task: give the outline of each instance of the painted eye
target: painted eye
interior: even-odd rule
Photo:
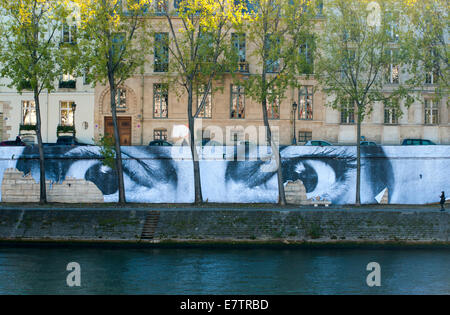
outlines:
[[[294,162],[290,161],[283,164],[283,179],[286,181],[294,181],[301,180],[306,188],[306,192],[309,193],[315,190],[319,180],[318,175],[314,169],[309,163],[303,162]]]
[[[117,177],[114,170],[99,163],[89,168],[84,176],[86,180],[94,183],[101,191],[105,195],[109,195],[113,194],[118,191]]]
[[[333,168],[328,163],[321,161],[315,160],[317,161],[312,160],[304,163],[301,163],[303,167],[296,171],[300,171],[300,178],[304,184],[307,192],[315,196],[321,196],[329,192],[330,188],[336,183],[336,174]]]

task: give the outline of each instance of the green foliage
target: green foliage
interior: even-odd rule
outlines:
[[[184,92],[194,94],[198,86],[206,86],[205,95],[220,88],[212,85],[212,80],[220,80],[232,69],[237,69],[237,65],[233,65],[230,56],[232,51],[229,39],[233,28],[237,29],[248,16],[242,12],[242,5],[232,0],[182,0],[176,10],[159,14],[166,18],[161,24],[161,28],[169,29],[169,47],[170,57],[169,70],[165,78],[179,95]],[[168,8],[170,1],[162,1]],[[195,111],[192,116],[197,116]],[[193,104],[187,104],[189,108]]]
[[[401,113],[400,107],[402,102],[407,108],[413,101],[410,95],[411,89],[402,79],[403,71],[406,67],[408,54],[403,44],[404,32],[398,25],[403,22],[398,10],[398,1],[386,0],[381,0],[373,4],[359,0],[332,0],[327,2],[323,31],[318,41],[318,51],[316,55],[316,70],[317,78],[328,95],[330,100],[327,105],[338,110],[354,105],[359,122],[363,121],[366,115],[370,114],[376,102],[381,102]],[[392,76],[396,75],[395,80],[389,82],[388,77],[394,65],[399,67],[392,71]],[[396,69],[401,69],[399,73]],[[399,78],[397,83],[397,74]]]
[[[100,139],[98,141],[94,141],[100,148],[100,153],[103,157],[102,162],[103,165],[108,167],[112,169],[116,169],[115,160],[114,139],[110,136],[107,135],[105,136],[100,135]]]
[[[0,27],[2,38],[0,46],[0,60],[1,68],[0,75],[11,80],[9,86],[15,88],[20,92],[25,89],[33,91],[38,94],[44,89],[51,91],[55,88],[54,82],[65,69],[65,65],[73,63],[68,56],[69,48],[60,49],[58,36],[62,24],[71,13],[64,1],[50,1],[28,0],[17,1],[13,0],[1,0],[0,5],[0,14],[3,18]]]
[[[408,64],[410,76],[408,83],[423,90],[432,90],[438,100],[447,97],[447,107],[448,105],[449,79],[449,70],[448,31],[450,21],[448,15],[448,1],[442,0],[413,0],[404,2],[402,7],[403,11],[408,18],[408,23],[404,26],[406,30],[404,34],[403,44],[406,48]]]
[[[244,86],[246,95],[258,102],[263,103],[266,99],[270,103],[276,99],[283,100],[286,96],[287,88],[298,86],[300,74],[306,77],[313,73],[313,59],[315,48],[315,41],[313,35],[314,20],[317,15],[317,5],[321,1],[296,1],[292,2],[280,0],[250,0],[249,5],[252,9],[253,21],[242,26],[241,31],[247,34],[248,46],[254,48],[250,55],[250,59],[257,60],[252,72],[257,75],[245,76],[235,75],[235,83]]]
[[[64,133],[75,133],[75,128],[74,126],[66,125],[58,125],[57,128],[57,134]]]
[[[78,53],[81,57],[76,69],[79,76],[85,75],[88,82],[95,84],[112,84],[116,88],[133,75],[145,64],[150,48],[150,35],[151,23],[142,18],[142,14],[151,2],[147,0],[129,0],[126,7],[120,0],[94,1],[95,0],[82,1],[74,0],[80,7],[80,18],[77,43]]]
[[[22,131],[36,131],[36,125],[27,125],[21,124],[19,128],[21,132]]]

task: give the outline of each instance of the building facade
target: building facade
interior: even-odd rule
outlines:
[[[74,78],[70,76],[62,75],[53,92],[49,93],[45,91],[41,94],[40,98],[42,129],[42,138],[44,143],[55,143],[59,135],[72,135],[74,130],[77,140],[80,142],[90,144],[94,143],[94,88],[82,78]],[[24,91],[20,94],[15,90],[7,87],[8,81],[2,78],[0,89],[0,114],[1,122],[0,126],[1,130],[0,134],[2,141],[13,140],[19,135],[26,143],[37,143],[35,132],[36,116],[34,97],[31,91]]]
[[[144,72],[126,81],[118,92],[117,103],[121,145],[145,145],[154,140],[164,139],[182,145],[187,139],[187,96],[182,87],[167,86],[167,67],[160,55],[165,49],[150,53]],[[289,145],[295,142],[301,145],[310,140],[319,139],[340,145],[356,143],[356,129],[355,118],[351,111],[338,111],[326,106],[328,100],[326,95],[312,78],[298,77],[302,87],[288,90],[284,98],[268,105],[268,114],[275,138],[281,145]],[[60,126],[75,125],[76,135],[80,142],[90,143],[106,134],[112,134],[109,87],[100,85],[93,88],[82,78],[75,79],[69,76],[62,76],[55,92],[42,94],[41,99],[44,142],[55,142],[59,131],[67,131]],[[242,87],[234,84],[231,77],[225,77],[218,81],[214,81],[212,91],[208,96],[205,108],[196,122],[196,136],[213,140],[221,144],[231,145],[239,141],[249,141],[254,144],[265,142],[261,105],[248,97]],[[433,96],[433,79],[429,78],[428,86],[421,93],[423,101],[417,101],[408,108],[403,108],[403,115],[399,116],[384,108],[383,104],[375,104],[373,111],[362,124],[362,135],[366,140],[385,145],[398,145],[405,138],[425,138],[444,145],[450,144],[450,112],[447,105],[447,97],[437,102]],[[33,125],[33,94],[25,91],[22,95],[1,85],[0,90],[1,140],[13,140],[18,134],[32,139],[29,125]],[[259,73],[258,62],[252,59],[250,46],[245,42],[245,35],[230,34],[230,42],[238,48],[243,75],[252,75]],[[389,84],[394,85],[405,79],[402,70],[393,65],[390,70]],[[154,40],[167,41],[170,31],[163,28]],[[199,89],[195,101],[199,102],[203,94]],[[61,37],[70,41],[70,32]],[[307,53],[307,47],[298,47]],[[163,16],[154,18],[164,20]],[[74,113],[73,103],[77,105]],[[297,104],[295,111],[293,103]]]

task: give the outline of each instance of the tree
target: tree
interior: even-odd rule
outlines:
[[[257,66],[245,80],[237,79],[237,84],[244,86],[246,96],[260,103],[267,137],[267,142],[272,150],[272,155],[276,162],[276,169],[278,182],[279,204],[286,204],[280,154],[278,146],[273,138],[268,116],[270,111],[272,118],[279,118],[279,111],[281,102],[285,97],[288,88],[298,86],[299,74],[311,73],[311,65],[304,49],[307,44],[313,50],[312,34],[316,9],[315,3],[308,0],[293,1],[277,0],[249,0],[247,5],[248,9],[254,16],[254,22],[243,25],[242,32],[248,34],[249,46],[255,47],[250,55],[256,60]]]
[[[237,27],[249,17],[243,12],[243,6],[233,0],[186,0],[176,1],[177,6],[173,10],[169,10],[169,0],[159,1],[160,7],[159,14],[165,17],[164,29],[168,28],[170,32],[167,47],[171,61],[167,78],[171,85],[182,89],[187,95],[187,104],[188,124],[190,135],[190,147],[193,159],[195,198],[195,203],[203,202],[200,173],[199,159],[195,141],[195,121],[204,109],[206,99],[212,88],[212,80],[226,72],[230,47],[229,35],[233,27]],[[194,96],[200,86],[204,86],[202,99],[197,109],[193,107]]]
[[[449,84],[449,70],[448,31],[449,27],[448,8],[448,2],[443,0],[404,0],[402,8],[405,15],[408,19],[408,23],[404,26],[407,30],[403,43],[408,49],[408,62],[410,78],[409,83],[413,86],[422,87],[423,90],[433,84],[435,95],[439,100],[448,96]]]
[[[87,71],[87,76],[93,84],[99,83],[109,85],[110,95],[110,104],[114,133],[115,168],[117,173],[119,192],[119,203],[125,203],[126,201],[123,172],[122,157],[117,119],[117,107],[118,89],[127,79],[135,75],[138,70],[145,64],[147,51],[149,44],[149,30],[151,25],[144,16],[151,6],[151,0],[127,0],[126,3],[120,0],[74,0],[79,7],[80,35],[78,46],[79,51],[82,56],[78,71]]]
[[[0,28],[1,32],[1,49],[0,53],[1,75],[10,79],[9,86],[17,89],[20,93],[24,90],[29,90],[33,92],[36,114],[36,133],[39,151],[40,167],[40,203],[47,203],[45,172],[45,159],[42,141],[40,97],[43,90],[54,91],[56,79],[62,74],[71,70],[67,66],[71,64],[69,56],[74,56],[70,53],[72,49],[71,45],[61,45],[59,34],[64,24],[70,20],[70,7],[66,1],[22,0],[0,0],[0,12],[2,19]]]
[[[360,205],[361,150],[360,146],[361,134],[361,124],[366,116],[371,114],[375,102],[381,102],[398,117],[401,113],[401,100],[407,108],[412,102],[408,87],[402,83],[401,68],[405,63],[404,59],[406,55],[399,42],[403,37],[399,26],[401,17],[397,1],[387,0],[380,0],[376,2],[370,2],[363,0],[329,0],[325,9],[325,21],[322,28],[316,56],[316,74],[319,81],[331,100],[327,105],[340,111],[350,124],[353,120],[356,113],[357,168],[356,195],[356,205]]]

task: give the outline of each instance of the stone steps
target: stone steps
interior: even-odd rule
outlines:
[[[149,211],[146,216],[145,222],[142,231],[141,236],[141,240],[152,240],[154,237],[156,230],[159,221],[160,213],[159,211]]]

